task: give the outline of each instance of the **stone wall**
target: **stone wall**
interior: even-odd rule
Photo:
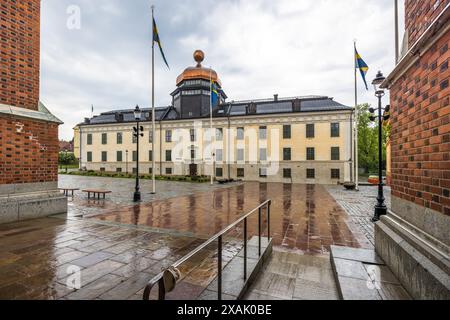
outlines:
[[[0,48],[1,52],[0,75],[0,104],[22,107],[29,109],[37,110],[39,98],[40,52],[40,0],[29,0],[25,1],[7,0],[2,0],[0,8]]]

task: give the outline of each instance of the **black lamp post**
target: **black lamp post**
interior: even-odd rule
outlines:
[[[139,138],[144,136],[143,135],[143,127],[139,125],[141,118],[142,113],[138,105],[135,109],[134,114],[136,122],[136,127],[133,127],[133,134],[136,139],[137,148],[136,149],[136,182],[134,196],[134,202],[138,202],[141,201],[141,196],[139,182]]]
[[[378,115],[375,115],[375,111],[372,107],[369,110],[371,114],[370,119],[372,121],[378,120],[378,147],[379,177],[378,190],[377,203],[375,207],[375,211],[374,216],[372,219],[373,222],[379,221],[381,216],[387,214],[387,208],[384,202],[385,200],[383,192],[382,160],[382,133],[383,121],[387,121],[389,117],[390,106],[387,106],[383,109],[381,100],[385,93],[379,86],[384,82],[385,78],[380,70],[372,83],[375,89],[375,95],[378,99]],[[384,113],[382,112],[384,109]]]
[[[68,171],[68,159],[67,155],[68,153],[67,149],[64,149],[65,159],[65,171],[66,175]]]

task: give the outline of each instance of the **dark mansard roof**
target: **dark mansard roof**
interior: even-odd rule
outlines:
[[[318,112],[352,111],[353,107],[346,106],[336,101],[332,98],[324,96],[305,96],[307,97],[283,98],[277,98],[269,99],[227,102],[213,108],[213,118],[227,117],[269,115],[295,113]],[[90,125],[120,123],[135,122],[133,109],[126,109],[124,110],[118,110],[102,113],[100,115],[85,119],[85,122],[79,125]],[[159,107],[155,108],[155,121],[183,120],[173,106]],[[142,121],[151,121],[151,108],[143,108]]]

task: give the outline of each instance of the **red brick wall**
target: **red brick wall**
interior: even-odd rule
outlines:
[[[58,124],[43,122],[26,120],[9,117],[0,117],[0,184],[43,182],[57,181],[58,159]]]
[[[450,1],[450,0],[405,0],[405,27],[408,31],[409,37],[409,48],[413,45],[430,25],[435,18],[442,12],[444,8]]]
[[[0,7],[0,103],[37,110],[39,97],[40,49],[40,0],[0,0]]]
[[[391,133],[392,153],[392,193],[396,196],[414,202],[419,205],[450,215],[450,129],[449,80],[450,72],[448,66],[450,58],[450,32],[447,32],[428,52],[424,53],[418,62],[391,87],[392,125]]]

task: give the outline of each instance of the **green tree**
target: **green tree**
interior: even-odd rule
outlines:
[[[359,167],[364,168],[367,173],[374,173],[378,171],[378,121],[372,122],[370,119],[369,104],[358,105],[358,147]],[[390,126],[383,126],[383,169],[385,169],[386,155],[386,144],[390,131]]]
[[[76,162],[76,159],[74,153],[70,152],[60,152],[59,155],[59,164],[62,165],[67,165],[72,164]]]

